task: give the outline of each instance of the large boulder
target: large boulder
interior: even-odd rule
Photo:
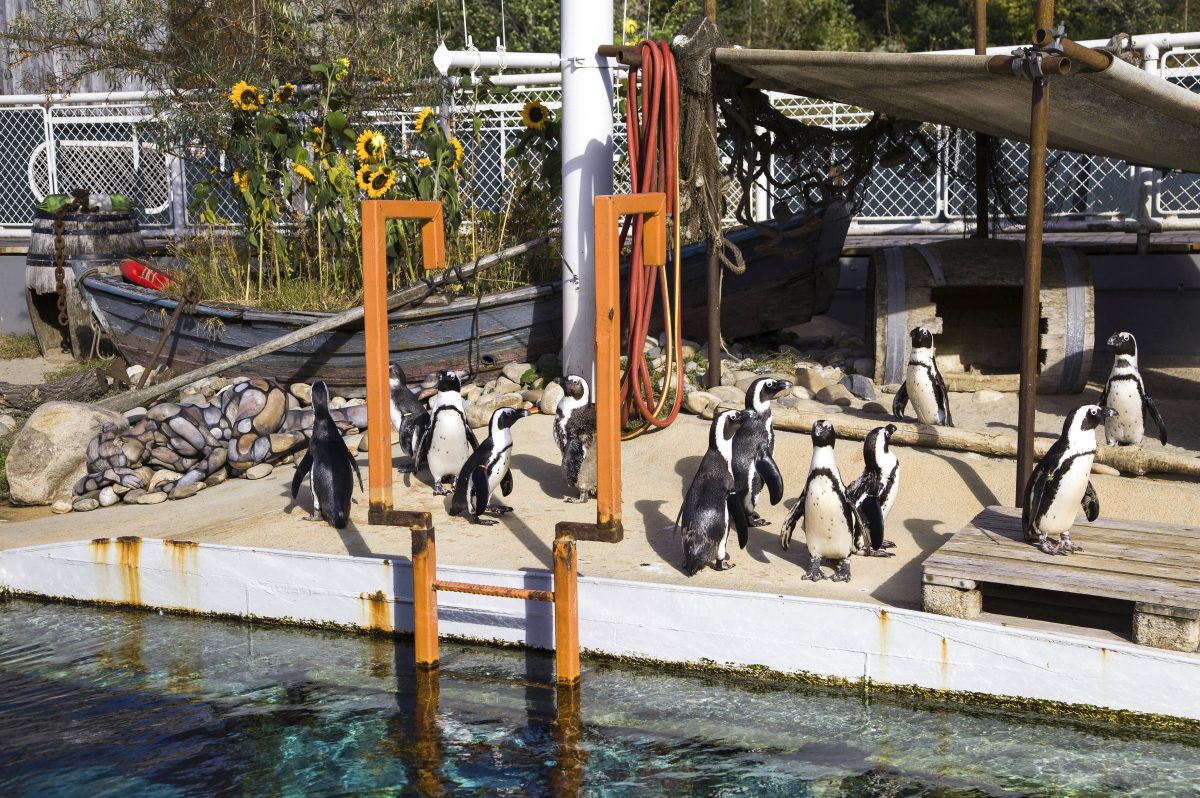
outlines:
[[[128,428],[128,422],[122,414],[83,403],[69,402],[48,402],[37,408],[14,440],[5,467],[10,489],[10,498],[14,504],[50,505],[56,498],[69,494],[84,470],[88,445],[100,432],[103,425],[111,422],[120,432]]]

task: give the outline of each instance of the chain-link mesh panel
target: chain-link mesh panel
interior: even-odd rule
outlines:
[[[0,224],[22,226],[31,224],[40,187],[42,196],[50,181],[45,156],[44,111],[40,108],[0,108],[0,139],[4,143],[0,150]]]
[[[1161,178],[1157,202],[1157,212],[1166,215],[1200,215],[1200,174],[1175,172]],[[1200,51],[1170,51],[1161,58],[1162,74],[1164,78],[1191,91],[1200,93]]]

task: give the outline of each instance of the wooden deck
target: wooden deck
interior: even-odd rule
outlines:
[[[997,585],[1133,602],[1132,635],[1135,642],[1179,651],[1196,651],[1200,640],[1200,526],[1180,526],[1101,518],[1094,523],[1078,522],[1070,536],[1083,550],[1068,556],[1049,556],[1023,540],[1019,508],[988,507],[923,563],[923,600],[926,611],[965,618],[977,617],[983,605],[979,585]]]

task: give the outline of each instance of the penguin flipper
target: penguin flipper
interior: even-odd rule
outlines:
[[[1159,437],[1161,444],[1167,445],[1167,430],[1156,404],[1150,395],[1143,393],[1143,407],[1144,413],[1148,414],[1159,430]]]
[[[756,470],[763,482],[767,486],[771,505],[777,505],[782,498],[784,487],[782,478],[775,463],[770,456],[760,456],[755,465]]]
[[[291,496],[294,500],[298,494],[301,484],[311,469],[314,462],[310,447],[296,469],[293,479],[291,489]]]
[[[870,547],[873,551],[878,551],[883,547],[884,539],[884,519],[881,506],[876,495],[866,495],[858,506],[859,513],[869,535]]]
[[[944,421],[944,425],[952,427],[954,426],[951,413],[948,391],[939,369],[934,365],[932,373],[936,399],[941,411]]]
[[[744,549],[748,542],[748,532],[749,526],[745,511],[743,495],[737,491],[729,491],[726,496],[726,503],[731,521],[736,529],[740,548]]]
[[[480,464],[474,470],[471,475],[471,487],[474,491],[475,507],[475,515],[478,516],[483,514],[487,510],[490,496],[490,491],[488,485],[488,477],[486,465]]]
[[[417,449],[414,455],[413,471],[415,472],[420,470],[428,455],[431,444],[438,411],[435,411],[429,418],[427,423],[420,427],[419,437]]]
[[[476,450],[479,445],[478,441],[469,423],[467,423],[464,416],[463,421],[465,429],[465,435],[472,451]]]
[[[499,483],[503,496],[507,496],[512,492],[513,486],[513,480],[511,470],[507,470]]]
[[[801,494],[796,503],[785,520],[780,532],[780,540],[781,548],[785,550],[789,547],[795,526],[803,518],[807,489],[807,485],[805,489]]]
[[[901,420],[905,419],[903,413],[909,401],[907,383],[901,383],[898,391],[894,399],[892,411],[895,418]]]
[[[1081,501],[1081,506],[1085,516],[1089,522],[1093,522],[1099,517],[1100,507],[1098,496],[1091,482],[1089,480],[1084,495]]]
[[[349,448],[343,443],[343,449],[347,458],[355,473],[360,487],[360,492],[363,492],[364,490],[360,467],[358,462]]]
[[[470,483],[473,472],[473,465],[469,457],[454,484],[454,488],[448,513],[452,516],[461,516],[468,508],[467,493],[470,488]]]
[[[1038,462],[1028,480],[1022,505],[1022,528],[1026,542],[1036,543],[1039,539],[1040,535],[1036,528],[1037,519],[1040,514],[1040,508],[1044,493],[1045,484],[1047,479],[1047,463],[1055,453],[1054,448],[1060,446],[1057,442],[1053,448]]]

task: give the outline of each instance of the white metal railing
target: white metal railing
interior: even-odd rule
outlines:
[[[0,234],[10,237],[28,236],[35,204],[47,194],[85,186],[97,191],[128,194],[140,209],[140,223],[150,231],[181,233],[191,226],[185,208],[193,185],[225,167],[219,152],[194,147],[186,160],[169,155],[157,142],[146,91],[62,96],[0,95]],[[1200,175],[1142,170],[1112,159],[1051,151],[1060,160],[1047,187],[1048,230],[1200,230]],[[961,232],[973,224],[973,187],[951,177],[956,162],[973,163],[970,136],[951,143],[944,129],[929,126],[947,144],[939,171],[931,177],[912,177],[883,167],[876,170],[852,229],[854,233]],[[507,199],[513,165],[503,156],[521,128],[520,111],[523,100],[533,96],[557,108],[558,86],[534,85],[513,90],[509,102],[457,108],[467,159],[465,192],[480,206],[497,207]],[[1135,45],[1153,47],[1146,51],[1148,71],[1200,93],[1200,34],[1154,34],[1135,37]],[[834,103],[786,95],[772,95],[776,106],[791,116],[817,124],[850,127],[869,119],[869,112]],[[376,116],[373,122],[401,141],[411,131],[414,112],[400,111]],[[615,125],[615,190],[627,190],[624,124]],[[1005,165],[1014,173],[1025,173],[1026,146],[1009,142],[1004,148]],[[761,190],[753,203],[759,219],[768,218],[774,199]],[[219,194],[219,214],[236,220],[238,211],[233,195]],[[771,168],[785,173],[791,166],[779,159]],[[1023,209],[1023,190],[1013,199],[1019,211]],[[466,121],[474,115],[481,119],[477,129]],[[731,200],[738,187],[729,185]]]

